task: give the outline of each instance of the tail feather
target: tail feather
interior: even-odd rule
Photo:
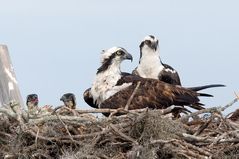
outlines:
[[[204,106],[204,104],[198,103],[188,106],[194,109],[199,110],[206,109],[202,106]]]
[[[198,93],[199,96],[209,97],[213,97],[213,95],[204,93]]]
[[[188,89],[192,90],[193,91],[198,91],[209,88],[218,87],[225,87],[225,85],[219,84],[212,84],[210,85],[201,86],[195,87],[189,87]]]

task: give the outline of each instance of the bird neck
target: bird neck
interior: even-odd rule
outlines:
[[[144,49],[144,48],[140,51],[142,51],[139,63],[139,65],[145,65],[147,67],[154,65],[158,65],[156,66],[162,65],[162,63],[159,54],[160,56],[159,51],[159,49],[158,49],[155,51],[151,49],[147,48]]]
[[[95,103],[99,104],[106,99],[106,93],[112,89],[117,83],[118,81],[121,77],[120,62],[115,62],[108,66],[108,69],[104,71],[98,72],[96,75],[95,81],[94,81],[91,89],[91,93],[93,97]]]
[[[144,78],[151,78],[158,79],[158,76],[160,72],[164,69],[164,67],[159,56],[159,50],[153,51],[155,50],[149,49],[148,52],[142,52],[142,56],[140,60],[139,64],[137,68],[138,75]],[[141,51],[145,51],[147,50],[143,50]]]

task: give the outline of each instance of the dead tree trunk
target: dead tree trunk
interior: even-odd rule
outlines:
[[[10,103],[12,101],[14,101],[18,103],[23,107],[23,101],[21,96],[20,91],[18,87],[18,82],[17,82],[15,73],[12,65],[8,51],[8,49],[6,45],[0,45],[0,107]]]

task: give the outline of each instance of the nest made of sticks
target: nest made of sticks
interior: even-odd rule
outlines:
[[[10,109],[0,108],[0,158],[47,158],[92,159],[124,159],[171,158],[238,158],[239,154],[239,115],[237,110],[230,116],[223,116],[221,112],[238,101],[237,97],[233,102],[224,107],[217,107],[201,110],[184,116],[178,119],[174,120],[166,115],[172,109],[160,110],[150,110],[146,109],[140,110],[113,110],[107,109],[85,110],[59,110],[51,112],[47,114],[40,114],[36,116],[30,116],[10,105]],[[126,115],[97,118],[91,113],[100,113],[105,112],[115,114],[123,111]]]

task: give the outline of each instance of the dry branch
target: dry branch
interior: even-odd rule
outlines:
[[[135,95],[138,90],[139,87],[141,83],[140,80],[137,84],[137,85],[132,94],[127,102],[126,107],[125,105],[125,110],[128,110],[129,109],[129,105],[130,105]]]
[[[239,123],[231,120],[223,116],[221,112],[236,102],[238,100],[232,100],[234,101],[223,107],[215,107],[195,112],[185,116],[180,119],[175,121],[169,118],[165,118],[164,115],[171,113],[175,106],[162,110],[153,110],[147,109],[136,110],[116,109],[69,110],[62,107],[56,108],[53,113],[33,115],[26,120],[18,121],[25,118],[27,113],[15,111],[15,108],[12,109],[0,108],[0,122],[2,126],[0,129],[0,142],[5,143],[0,145],[0,157],[11,156],[17,158],[21,158],[33,156],[36,158],[53,158],[57,156],[58,158],[68,152],[68,158],[80,158],[83,156],[97,158],[125,158],[129,157],[148,158],[152,158],[156,156],[168,158],[172,157],[177,158],[220,158],[221,156],[234,158],[239,155],[238,149],[239,137]],[[121,112],[125,114],[120,116],[112,116],[109,118],[91,118],[89,113],[109,113],[113,114]],[[70,112],[67,115],[61,114],[62,110]],[[200,116],[205,113],[210,113],[209,117]],[[200,117],[187,120],[194,116]],[[22,123],[24,126],[22,130]]]

